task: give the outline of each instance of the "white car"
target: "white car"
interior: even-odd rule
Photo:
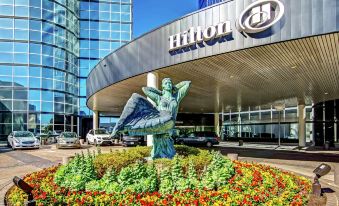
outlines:
[[[57,141],[56,148],[81,148],[80,140],[76,133],[74,132],[63,132],[58,136]]]
[[[36,138],[32,132],[26,131],[15,131],[9,134],[7,143],[9,147],[12,147],[12,149],[31,148],[39,148],[40,146],[40,141]]]
[[[113,140],[110,135],[107,131],[106,129],[91,129],[86,136],[86,142],[87,140],[88,144],[101,145],[111,145],[113,144]]]

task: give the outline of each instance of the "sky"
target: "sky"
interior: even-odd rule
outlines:
[[[166,23],[197,10],[198,8],[198,0],[133,0],[133,38],[139,37],[141,35],[145,33]]]

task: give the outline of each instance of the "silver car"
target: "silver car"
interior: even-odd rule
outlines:
[[[59,149],[60,148],[81,148],[80,140],[76,133],[74,132],[63,132],[58,136],[57,141],[56,147]]]
[[[26,131],[15,131],[11,133],[10,133],[8,137],[7,143],[9,147],[12,147],[12,149],[32,148],[39,148],[40,146],[40,141],[36,138],[32,132]]]

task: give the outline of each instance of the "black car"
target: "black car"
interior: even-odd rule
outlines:
[[[136,146],[140,145],[138,146],[144,145],[145,141],[144,143],[144,137],[142,136],[123,136],[122,139],[122,145],[125,146]]]
[[[218,136],[213,132],[193,132],[186,135],[184,135],[177,138],[175,140],[177,144],[194,145],[204,146],[211,147],[214,145],[220,144],[219,143]]]

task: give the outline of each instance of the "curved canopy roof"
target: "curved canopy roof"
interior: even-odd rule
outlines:
[[[246,10],[249,2],[245,0],[234,0],[215,5],[188,15],[152,31],[122,47],[104,58],[91,72],[87,80],[87,104],[91,109],[118,115],[133,92],[142,93],[141,87],[146,85],[146,73],[151,72],[156,72],[160,78],[169,77],[175,82],[186,80],[192,80],[192,87],[188,95],[181,105],[180,112],[218,112],[232,108],[236,108],[269,104],[276,102],[295,105],[297,101],[309,103],[339,98],[339,7],[339,2],[332,0],[305,1],[301,0],[280,0],[284,3],[285,11],[283,18],[271,28],[259,34],[251,35],[243,34],[238,31],[234,24],[242,11]],[[178,33],[182,33],[192,27],[196,28],[200,25],[203,29],[221,22],[230,22],[232,33],[223,38],[216,39],[174,52],[169,51],[169,37]]]

